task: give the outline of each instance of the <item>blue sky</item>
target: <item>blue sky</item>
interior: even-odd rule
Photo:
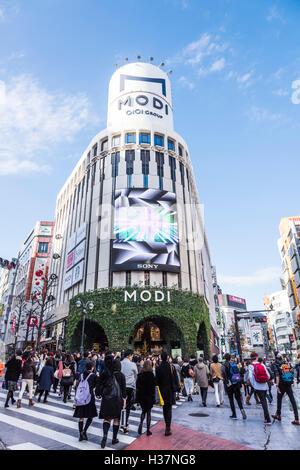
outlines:
[[[139,53],[146,61],[152,55],[156,64],[165,61],[172,74],[175,128],[188,142],[195,172],[201,201],[204,205],[206,226],[212,261],[217,267],[218,277],[224,292],[246,298],[249,308],[261,308],[263,295],[280,289],[280,259],[277,249],[278,227],[281,217],[299,214],[299,187],[297,175],[299,166],[300,95],[298,91],[300,76],[300,2],[289,0],[120,0],[0,0],[0,195],[1,207],[0,256],[8,258],[16,255],[21,244],[36,220],[52,220],[58,191],[93,136],[105,126],[108,82],[116,64],[123,65],[125,56],[134,61]]]

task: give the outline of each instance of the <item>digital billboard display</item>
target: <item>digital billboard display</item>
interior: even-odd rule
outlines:
[[[177,215],[176,208],[176,197],[174,193],[160,190],[148,189],[131,189],[117,190],[115,194],[114,238],[112,251],[112,271],[139,270],[150,270],[178,272],[180,268]]]

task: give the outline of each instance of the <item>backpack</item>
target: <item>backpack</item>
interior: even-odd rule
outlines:
[[[81,375],[81,379],[76,391],[75,398],[74,402],[76,406],[83,406],[88,404],[91,400],[90,386],[89,385],[88,380],[92,373],[90,373],[84,381],[83,376],[84,375]]]
[[[108,378],[105,383],[103,389],[102,393],[102,397],[106,399],[107,400],[114,400],[121,401],[121,392],[119,384],[114,374],[112,376]]]
[[[237,366],[235,363],[230,363],[229,366],[229,372],[230,380],[232,384],[240,383],[241,382],[241,378],[238,367]]]
[[[72,376],[72,372],[70,368],[69,367],[65,367],[67,368],[64,368],[62,374],[64,375],[62,376],[68,378]]]
[[[182,368],[182,377],[185,378],[190,378],[191,376],[189,370],[190,372],[191,367],[188,363],[187,365],[183,365]]]
[[[294,381],[294,374],[290,364],[284,363],[279,366],[279,370],[280,376],[281,381],[287,384],[292,384]]]
[[[254,378],[257,383],[259,383],[263,384],[269,382],[270,378],[269,378],[265,368],[263,364],[259,363],[257,364],[252,364],[254,368]]]

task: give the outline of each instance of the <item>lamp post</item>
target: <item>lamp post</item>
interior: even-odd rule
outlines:
[[[80,352],[82,356],[84,352],[84,337],[85,321],[87,312],[87,308],[91,310],[95,309],[94,308],[94,303],[92,302],[82,303],[81,299],[77,300],[75,304],[78,309],[81,308],[82,308],[83,317],[82,326],[82,332],[81,341]]]

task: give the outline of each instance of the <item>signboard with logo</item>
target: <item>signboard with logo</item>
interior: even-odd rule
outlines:
[[[153,270],[175,272],[180,272],[178,229],[176,206],[176,197],[174,193],[155,189],[141,189],[124,189],[116,191],[115,200],[114,235],[112,259],[112,271],[141,270]]]
[[[47,237],[51,236],[52,232],[52,226],[46,225],[42,225],[41,224],[40,229],[39,235],[43,236],[47,236]]]
[[[83,279],[84,265],[85,252],[86,246],[86,242],[87,224],[83,223],[78,229],[69,239],[67,245],[67,255],[65,269],[64,290],[68,289]]]
[[[256,324],[251,324],[250,326],[251,342],[253,347],[257,346],[261,346],[264,344],[262,330],[261,326]]]

